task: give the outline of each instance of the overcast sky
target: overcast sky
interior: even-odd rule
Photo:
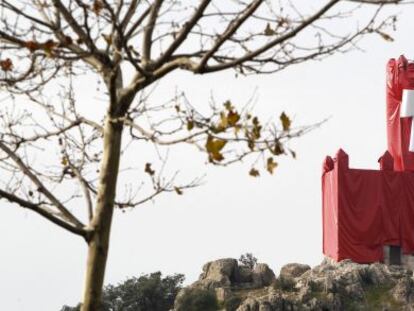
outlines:
[[[388,59],[404,54],[409,58],[414,56],[412,17],[414,7],[402,7],[394,43],[386,42],[378,36],[372,36],[360,43],[365,52],[358,51],[334,56],[322,62],[312,62],[295,66],[275,75],[236,78],[232,72],[202,77],[182,73],[171,76],[165,82],[170,89],[179,88],[185,90],[189,99],[206,101],[212,92],[218,103],[230,99],[237,105],[243,105],[256,92],[256,110],[262,117],[278,116],[282,110],[293,116],[295,125],[315,123],[330,116],[330,120],[320,128],[291,144],[299,157],[295,160],[289,158],[279,159],[280,164],[274,176],[265,175],[256,179],[248,176],[248,163],[226,168],[216,168],[205,165],[205,156],[189,148],[170,153],[170,162],[189,177],[206,173],[206,185],[187,192],[182,196],[166,195],[153,202],[127,213],[116,213],[114,223],[105,283],[117,283],[129,277],[161,270],[165,274],[184,273],[189,283],[195,281],[207,261],[227,257],[238,258],[242,253],[251,252],[262,262],[267,263],[278,274],[280,267],[286,263],[299,262],[316,266],[322,259],[321,202],[321,166],[325,155],[334,155],[340,146],[349,154],[351,166],[359,168],[378,168],[377,160],[386,149],[385,112],[385,65]],[[77,237],[70,235],[33,214],[0,201],[0,309],[14,311],[58,311],[63,304],[74,305],[80,300],[86,256],[86,245]]]

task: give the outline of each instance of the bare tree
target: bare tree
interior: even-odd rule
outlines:
[[[131,144],[146,143],[158,146],[171,146],[183,143],[193,145],[207,155],[210,164],[226,166],[254,154],[264,160],[264,168],[272,173],[277,165],[275,158],[283,154],[295,155],[287,146],[288,141],[307,132],[311,127],[292,127],[290,118],[283,112],[278,123],[263,123],[247,109],[237,109],[230,101],[220,105],[212,105],[209,115],[200,114],[181,93],[164,103],[150,104],[148,87],[172,72],[181,70],[200,75],[231,69],[242,75],[277,72],[291,65],[353,49],[360,38],[369,33],[378,34],[387,40],[393,40],[387,33],[397,19],[392,16],[382,16],[381,10],[386,3],[404,4],[409,1],[351,1],[329,0],[316,9],[311,6],[300,11],[291,1],[239,0],[227,1],[199,0],[195,1],[161,0],[0,0],[0,84],[2,92],[0,115],[0,198],[37,213],[58,226],[83,238],[89,247],[82,310],[99,310],[114,208],[132,208],[144,203],[165,192],[182,193],[184,189],[198,186],[199,178],[184,184],[176,182],[175,175],[165,176],[162,167],[155,169],[152,163],[140,163],[140,169],[147,174],[149,192],[140,192],[143,181],[134,189],[128,186],[123,196],[116,194],[121,158]],[[103,83],[96,92],[97,101],[85,101],[76,82],[83,77]],[[363,7],[371,12],[369,19],[357,22],[351,16]],[[335,23],[345,23],[347,30],[335,32]],[[258,167],[252,166],[249,175],[259,176]],[[97,112],[91,115],[85,112],[92,104]]]

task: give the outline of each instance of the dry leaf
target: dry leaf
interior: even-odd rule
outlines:
[[[179,195],[183,195],[183,191],[178,187],[174,187],[175,192]]]
[[[267,36],[271,36],[276,34],[276,32],[271,28],[270,23],[267,23],[266,27],[264,31],[264,34]]]
[[[280,114],[280,119],[282,123],[283,130],[285,131],[289,131],[291,125],[291,121],[289,117],[284,113],[286,112],[282,112],[281,116]]]
[[[224,158],[222,154],[221,155],[221,150],[223,149],[227,142],[227,141],[220,139],[216,139],[209,135],[205,146],[211,160],[218,161],[222,161]]]
[[[0,62],[0,67],[3,71],[8,72],[6,71],[11,71],[13,68],[13,64],[10,58],[6,58],[8,59],[2,60]]]
[[[151,163],[146,163],[145,165],[145,169],[144,171],[151,176],[152,176],[156,173],[155,172],[151,167]]]
[[[266,167],[269,173],[272,174],[273,174],[274,170],[278,165],[275,161],[274,163],[273,157],[272,159],[271,157],[267,159],[267,163]]]
[[[259,177],[260,175],[260,173],[257,169],[253,168],[249,171],[249,175],[253,177]]]

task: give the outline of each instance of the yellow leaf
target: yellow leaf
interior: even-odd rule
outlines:
[[[225,129],[228,127],[228,120],[226,115],[224,114],[226,113],[221,112],[220,115],[220,122],[218,126],[218,128]]]
[[[260,175],[259,171],[257,169],[253,168],[249,171],[249,175],[253,177],[259,177]]]
[[[256,117],[255,116],[252,120],[253,128],[251,132],[252,136],[250,137],[254,140],[259,139],[261,137],[261,133],[262,127],[258,118]]]
[[[231,126],[235,126],[240,119],[240,115],[236,112],[232,111],[229,111],[227,117],[228,124]]]
[[[280,119],[282,123],[283,130],[285,131],[289,131],[291,125],[291,121],[289,117],[284,113],[286,112],[282,112],[281,116],[280,114]]]
[[[216,139],[209,135],[205,146],[211,160],[218,161],[222,161],[224,158],[222,154],[221,155],[221,150],[223,149],[227,142],[227,141],[220,139]]]
[[[274,170],[278,165],[275,161],[274,163],[273,157],[272,159],[271,157],[267,159],[267,165],[266,167],[269,173],[272,174],[273,174]]]

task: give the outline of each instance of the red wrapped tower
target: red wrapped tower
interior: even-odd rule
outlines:
[[[392,58],[387,65],[386,102],[386,113],[388,149],[380,159],[380,170],[350,169],[348,156],[341,148],[334,158],[326,157],[323,167],[322,182],[323,231],[323,254],[337,261],[348,259],[361,263],[369,263],[379,261],[384,261],[384,245],[386,250],[393,250],[400,257],[400,248],[406,256],[414,253],[414,136],[412,123],[414,115],[414,63],[402,56],[397,60]]]

